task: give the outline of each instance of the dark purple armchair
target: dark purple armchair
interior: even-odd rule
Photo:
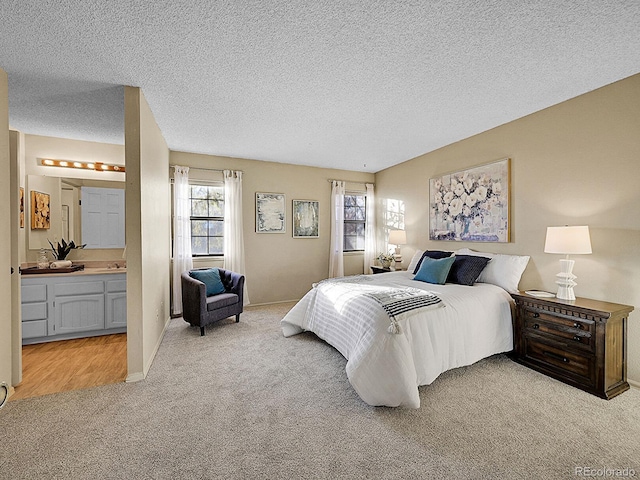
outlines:
[[[205,335],[205,326],[228,317],[235,315],[238,323],[243,309],[243,294],[245,278],[243,275],[219,268],[220,277],[226,292],[206,297],[206,287],[204,283],[191,277],[188,272],[182,272],[181,277],[183,312],[183,319],[193,326],[200,326],[201,337]]]

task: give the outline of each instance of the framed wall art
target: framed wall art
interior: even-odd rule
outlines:
[[[50,229],[50,195],[48,194],[35,191],[31,191],[31,229]]]
[[[285,195],[280,193],[260,193],[256,192],[256,233],[286,233],[286,223],[285,225],[286,216]]]
[[[20,228],[24,228],[24,188],[20,186],[19,191],[19,224]]]
[[[293,218],[293,238],[319,238],[319,202],[310,200],[293,200],[292,216]]]
[[[510,159],[506,158],[498,161],[459,171],[431,178],[429,185],[429,240],[442,240],[480,242],[510,242]]]

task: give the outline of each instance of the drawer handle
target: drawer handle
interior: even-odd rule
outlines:
[[[533,318],[539,318],[540,316],[541,315],[537,312],[534,312],[533,314]]]
[[[583,328],[582,324],[575,322],[573,325],[574,328],[581,329]]]
[[[548,351],[544,351],[543,354],[552,358],[554,358],[560,360],[565,363],[569,363],[569,359],[565,357]]]
[[[533,327],[533,329],[537,329],[535,330],[539,329],[539,324],[534,324]]]
[[[581,337],[576,335],[574,337],[573,335],[573,340],[579,342],[581,341]]]

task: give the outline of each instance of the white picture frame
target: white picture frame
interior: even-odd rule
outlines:
[[[286,211],[285,194],[279,193],[272,193],[256,192],[255,196],[256,206],[256,233],[286,233]]]

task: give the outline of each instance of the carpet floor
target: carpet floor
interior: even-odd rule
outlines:
[[[335,479],[567,479],[620,470],[640,476],[640,390],[633,389],[607,402],[512,362],[504,355],[493,356],[470,366],[446,372],[428,386],[420,387],[421,409],[369,407],[359,399],[346,378],[344,357],[310,333],[283,338],[278,322],[293,305],[288,304],[247,308],[237,325],[232,318],[207,327],[206,337],[180,319],[173,319],[145,381],[110,385],[9,402],[0,412],[0,479]]]

